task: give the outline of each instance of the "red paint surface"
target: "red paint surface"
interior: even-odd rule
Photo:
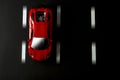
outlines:
[[[46,60],[49,55],[50,55],[52,48],[52,11],[50,9],[46,8],[39,8],[37,9],[30,9],[29,14],[29,35],[31,35],[31,31],[33,30],[33,34],[32,37],[29,37],[28,44],[28,52],[30,56],[33,60],[41,61],[42,60]],[[37,50],[30,47],[32,42],[32,38],[34,37],[43,38],[48,38],[49,47],[43,50]],[[39,11],[46,12],[46,18],[44,22],[37,22],[36,19],[36,12]],[[34,20],[33,22],[31,18],[30,20],[30,18],[33,12],[34,14]],[[48,14],[50,14],[50,20],[48,20]],[[50,36],[50,38],[47,37]],[[30,26],[31,24],[31,28]]]

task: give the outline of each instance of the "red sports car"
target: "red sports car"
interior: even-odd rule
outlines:
[[[48,8],[37,8],[33,9],[30,9],[29,14],[29,33],[28,48],[28,52],[31,58],[34,60],[40,61],[45,60],[50,56],[52,49],[52,10]]]

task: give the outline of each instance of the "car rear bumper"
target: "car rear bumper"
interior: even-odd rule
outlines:
[[[52,41],[49,45],[49,47],[43,50],[38,50],[34,49],[29,46],[28,47],[28,53],[30,57],[34,60],[40,61],[44,60],[48,59],[47,58],[50,54],[52,50]]]

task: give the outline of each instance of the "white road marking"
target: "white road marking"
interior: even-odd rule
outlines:
[[[61,6],[59,6],[61,5],[57,6],[57,27],[60,27],[61,25]]]
[[[27,6],[23,6],[23,9],[22,12],[23,10],[22,15],[22,27],[25,28],[27,27]],[[24,63],[25,63],[26,57],[26,41],[22,41],[22,45],[21,58],[21,62]]]
[[[57,7],[57,27],[59,27],[60,29],[61,25],[61,6],[59,4]],[[56,45],[56,63],[59,64],[60,64],[60,42],[58,41]]]
[[[95,7],[91,7],[91,28],[94,29],[95,29]]]
[[[56,49],[56,54],[57,52],[56,57],[56,63],[59,64],[60,62],[60,42],[57,42]]]
[[[22,51],[21,58],[21,62],[24,63],[25,63],[26,58],[25,60],[26,56],[26,42],[24,41],[22,41],[22,49],[21,53]]]
[[[23,15],[22,20],[23,28],[26,28],[27,20],[27,7],[25,6],[23,6]]]
[[[96,43],[92,42],[92,64],[96,64]]]

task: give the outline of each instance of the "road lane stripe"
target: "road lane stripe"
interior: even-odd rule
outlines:
[[[27,20],[27,7],[25,6],[23,6],[23,12],[22,16],[23,14],[22,20],[23,28],[26,28]]]
[[[61,25],[61,6],[59,6],[61,5],[57,6],[57,27],[60,27]]]
[[[92,42],[92,64],[96,64],[96,43],[94,42]]]
[[[59,64],[60,62],[60,42],[57,42],[56,49],[57,49],[56,52],[57,53],[56,56],[56,63]]]
[[[94,29],[95,29],[95,7],[91,7],[91,28]]]
[[[21,62],[24,63],[25,63],[26,57],[26,42],[24,41],[22,41],[22,49],[21,53],[22,51],[21,58]]]

